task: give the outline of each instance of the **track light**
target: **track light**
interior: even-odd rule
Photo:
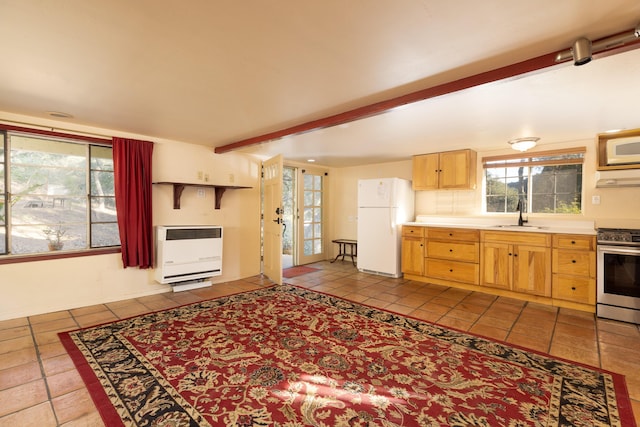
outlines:
[[[573,58],[575,66],[577,66],[589,63],[593,54],[618,47],[630,42],[636,41],[640,36],[640,23],[634,30],[602,39],[596,41],[592,43],[589,39],[583,37],[576,40],[571,48],[556,54],[555,62],[563,62]]]
[[[576,40],[572,48],[572,54],[574,61],[574,65],[577,66],[583,65],[591,61],[592,57],[592,42],[588,39],[583,37]]]

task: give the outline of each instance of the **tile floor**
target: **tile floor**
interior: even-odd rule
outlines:
[[[399,279],[391,279],[360,273],[349,262],[323,263],[314,264],[320,271],[286,280],[287,282],[337,296],[505,341],[626,375],[636,421],[640,426],[640,330],[638,326],[596,318],[587,313],[552,307],[484,294]],[[0,322],[0,426],[38,427],[55,426],[104,426],[82,381],[57,337],[58,332],[84,327],[232,293],[268,286],[271,282],[261,277],[215,285],[209,288],[176,293],[169,293],[33,316]]]

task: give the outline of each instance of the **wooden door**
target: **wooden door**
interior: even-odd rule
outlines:
[[[440,164],[440,188],[469,188],[469,162],[467,150],[460,150],[462,151],[441,152],[439,160]]]
[[[282,214],[283,210],[282,203],[282,182],[283,160],[281,154],[263,162],[263,176],[264,190],[263,213],[263,273],[274,282],[278,284],[282,284]]]
[[[504,243],[484,242],[481,246],[482,255],[481,256],[481,285],[509,290],[511,290],[512,262],[512,249],[511,245]]]
[[[406,274],[419,275],[423,275],[424,271],[424,239],[421,237],[402,237],[402,254],[401,258],[402,272]]]
[[[414,190],[421,190],[438,189],[439,163],[439,157],[438,153],[418,155],[413,157],[413,175],[412,186]]]
[[[521,245],[514,247],[513,255],[513,289],[514,291],[543,296],[551,296],[551,249],[544,247]]]

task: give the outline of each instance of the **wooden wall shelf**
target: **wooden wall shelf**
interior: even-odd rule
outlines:
[[[163,185],[173,185],[173,209],[180,209],[180,201],[182,193],[185,187],[190,187],[213,188],[215,193],[215,209],[220,209],[222,196],[227,189],[248,189],[253,187],[239,186],[217,185],[213,184],[195,183],[162,182],[155,182],[152,184]]]

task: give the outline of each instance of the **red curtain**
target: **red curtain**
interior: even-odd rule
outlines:
[[[123,267],[137,266],[142,269],[153,267],[153,233],[152,210],[152,161],[153,143],[145,141],[113,137],[113,144],[115,195],[119,230],[121,242]]]

